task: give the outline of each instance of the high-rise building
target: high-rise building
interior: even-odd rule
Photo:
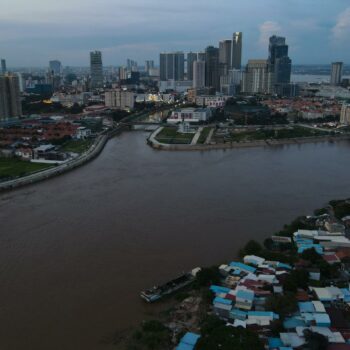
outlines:
[[[272,83],[271,85],[272,74],[269,70],[269,65],[267,60],[263,60],[259,59],[260,60],[249,60],[245,70],[243,74],[243,82],[242,91],[248,93],[271,93],[271,89]]]
[[[53,60],[49,61],[49,70],[54,74],[52,75],[59,76],[61,74],[62,68],[61,62],[57,60]]]
[[[197,56],[197,60],[201,61],[205,61],[206,56],[205,52],[198,52]]]
[[[160,53],[160,80],[163,81],[169,80],[182,81],[184,80],[184,61],[185,61],[183,52],[177,52],[173,53]]]
[[[227,68],[228,71],[231,67],[232,62],[231,58],[232,52],[232,41],[230,40],[223,40],[219,42],[219,62],[220,64],[224,64]]]
[[[0,119],[7,119],[13,117],[20,117],[22,114],[22,109],[20,96],[20,92],[19,79],[17,75],[13,75],[9,74],[10,75],[4,75],[0,76]]]
[[[138,66],[137,62],[131,59],[127,59],[127,66],[128,70],[133,71],[138,71]]]
[[[193,80],[193,72],[194,62],[198,60],[198,53],[191,52],[187,54],[187,80]]]
[[[198,61],[198,60],[193,62],[193,88],[201,88],[205,87],[205,61]]]
[[[119,67],[118,70],[118,74],[119,80],[124,80],[128,79],[129,75],[129,71],[128,71],[127,67]]]
[[[288,55],[288,45],[286,45],[286,40],[284,37],[280,37],[274,35],[274,36],[270,37],[269,42],[269,56],[268,60],[269,66],[269,70],[273,75],[273,80],[272,84],[289,84],[291,77],[291,68],[292,62]]]
[[[331,85],[337,86],[341,84],[342,79],[343,63],[344,62],[333,62],[331,66],[331,77],[330,81]]]
[[[102,57],[102,53],[99,51],[93,51],[95,52],[90,52],[90,64],[91,82],[91,86],[92,88],[96,88],[103,87],[103,72]]]
[[[205,51],[206,56],[205,61],[206,79],[205,83],[207,87],[211,87],[218,91],[220,90],[220,82],[219,61],[219,49],[212,46],[208,46]]]
[[[152,60],[146,60],[145,63],[145,70],[147,73],[148,74],[149,74],[151,69],[154,69],[154,61]]]
[[[231,44],[231,65],[230,69],[241,69],[242,63],[242,32],[236,32],[232,34],[234,35],[233,36]]]
[[[7,72],[6,61],[5,59],[1,59],[1,73],[4,74]]]
[[[135,93],[128,91],[124,91],[120,89],[112,89],[114,90],[109,90],[105,92],[105,104],[107,107],[119,109],[132,109],[134,108],[135,100]]]
[[[239,92],[240,90],[241,83],[242,79],[242,71],[237,69],[232,69],[228,71],[227,75],[221,76],[220,79],[220,92],[224,94],[225,95],[232,96]]]
[[[350,123],[350,104],[343,104],[342,106],[340,118],[340,123],[342,124],[349,125]]]

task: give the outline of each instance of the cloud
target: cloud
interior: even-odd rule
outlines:
[[[260,35],[259,42],[262,47],[266,47],[268,45],[270,36],[277,34],[281,31],[281,27],[280,26],[277,22],[271,21],[266,21],[259,27],[260,33]]]
[[[349,38],[350,34],[350,7],[348,7],[348,8],[338,15],[337,21],[335,26],[332,29],[333,38],[337,41],[342,41]]]

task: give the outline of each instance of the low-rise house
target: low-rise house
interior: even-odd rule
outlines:
[[[33,150],[29,147],[21,147],[17,149],[16,148],[15,155],[18,157],[24,160],[31,160],[33,157]]]
[[[76,131],[75,138],[79,140],[84,139],[86,139],[90,137],[91,135],[91,130],[85,127],[79,126]]]
[[[240,262],[232,262],[228,265],[231,267],[236,270],[238,270],[237,269],[245,272],[249,274],[250,273],[254,274],[256,270],[256,268]]]
[[[187,332],[181,339],[179,344],[176,348],[176,350],[193,350],[200,337],[200,335],[191,332]]]
[[[322,288],[318,287],[310,287],[310,291],[311,289],[315,294],[318,299],[323,302],[331,302],[344,299],[344,294],[339,288],[331,286],[329,287]]]
[[[243,260],[245,264],[249,264],[253,265],[258,266],[264,263],[265,261],[265,259],[254,255],[246,255],[243,259]]]
[[[238,290],[236,294],[236,300],[235,307],[240,309],[247,310],[251,310],[253,306],[254,298],[255,295],[253,291],[247,290]]]
[[[38,147],[34,148],[33,153],[34,151],[34,158],[37,159],[45,159],[45,157],[48,153],[53,151],[55,150],[55,146],[51,144],[45,144]]]

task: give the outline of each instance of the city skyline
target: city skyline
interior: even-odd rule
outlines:
[[[276,0],[259,1],[249,0],[245,4],[229,3],[221,1],[214,3],[206,1],[187,3],[181,0],[175,4],[165,4],[158,0],[152,0],[146,4],[139,0],[133,0],[126,4],[119,1],[102,0],[97,9],[91,0],[85,1],[83,7],[80,0],[73,0],[68,8],[49,0],[44,8],[39,0],[34,0],[29,3],[23,0],[5,1],[1,15],[0,38],[0,50],[9,67],[22,66],[46,66],[49,60],[58,59],[65,66],[88,66],[88,52],[98,50],[103,52],[105,65],[120,65],[128,56],[142,63],[147,59],[158,61],[159,53],[166,51],[203,51],[205,47],[212,45],[217,46],[220,40],[230,39],[230,32],[242,31],[244,36],[243,55],[243,65],[251,58],[263,58],[267,55],[266,43],[271,35],[285,36],[289,38],[290,53],[295,64],[324,64],[333,61],[350,62],[350,53],[344,49],[350,30],[350,7],[347,0],[335,0],[332,4],[311,0],[307,4],[300,0],[292,0],[287,3]],[[31,14],[30,20],[27,15],[29,10]],[[112,14],[118,13],[117,18]]]

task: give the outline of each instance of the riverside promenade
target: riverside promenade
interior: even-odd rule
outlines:
[[[91,160],[97,156],[103,149],[109,138],[113,136],[113,133],[109,133],[107,134],[99,135],[96,139],[93,145],[85,152],[79,156],[67,162],[46,170],[41,171],[25,176],[11,180],[0,183],[0,191],[4,191],[9,190],[26,185],[32,184],[64,173],[80,166]]]
[[[350,134],[306,137],[302,137],[283,139],[272,139],[249,141],[219,143],[211,143],[209,137],[213,134],[211,133],[204,144],[200,144],[191,142],[191,144],[168,144],[162,143],[157,140],[157,135],[162,131],[163,127],[161,127],[154,131],[149,137],[147,141],[150,146],[155,149],[167,151],[201,151],[210,150],[231,149],[238,148],[261,147],[267,147],[283,145],[287,145],[322,142],[333,142],[346,140],[350,140]]]

